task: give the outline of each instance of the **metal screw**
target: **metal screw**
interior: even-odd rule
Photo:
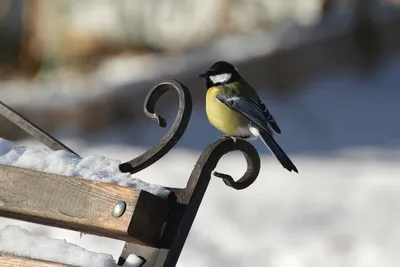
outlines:
[[[123,215],[126,209],[126,202],[124,201],[117,201],[112,211],[112,216],[115,217],[119,217]]]

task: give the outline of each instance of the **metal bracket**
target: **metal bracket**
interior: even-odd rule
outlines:
[[[146,259],[142,266],[145,267],[171,267],[176,265],[185,242],[211,178],[212,173],[223,155],[232,151],[239,150],[244,154],[247,164],[247,172],[236,182],[230,175],[216,172],[213,173],[215,177],[221,178],[227,186],[231,187],[237,190],[245,189],[253,183],[258,176],[260,168],[260,158],[255,148],[247,142],[242,140],[234,140],[228,137],[223,138],[208,146],[200,156],[184,189],[170,188],[173,193],[170,200],[176,202],[175,207],[167,223],[167,225],[158,247],[148,247],[136,244],[126,243],[119,260],[121,266],[128,256],[132,253]],[[146,115],[158,123],[161,127],[165,127],[166,123],[165,119],[154,112],[154,108],[160,96],[168,90],[174,90],[178,92],[179,100],[179,107],[177,115],[171,128],[167,134],[155,146],[138,157],[131,160],[120,165],[120,170],[123,172],[135,173],[149,166],[169,152],[182,136],[189,122],[192,108],[192,102],[190,93],[186,87],[177,81],[169,80],[158,85],[149,92],[146,98],[144,106],[144,111]]]

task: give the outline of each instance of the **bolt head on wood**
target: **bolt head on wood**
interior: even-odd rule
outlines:
[[[124,201],[117,201],[112,211],[112,216],[115,217],[119,217],[123,215],[126,209],[126,202]]]

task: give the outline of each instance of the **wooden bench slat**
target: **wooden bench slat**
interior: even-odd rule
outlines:
[[[161,230],[170,210],[170,202],[145,191],[121,186],[71,177],[4,165],[0,165],[0,216],[23,220],[41,224],[63,228],[142,244],[155,244],[159,239]],[[120,217],[116,218],[112,216],[113,207],[117,201],[125,201],[127,205],[125,213]]]
[[[54,262],[38,260],[36,259],[27,258],[14,255],[6,254],[0,252],[0,266],[5,267],[78,267],[76,266],[63,264]]]

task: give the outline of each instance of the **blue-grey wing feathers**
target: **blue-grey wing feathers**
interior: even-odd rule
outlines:
[[[281,134],[281,131],[273,117],[264,104],[260,101],[255,101],[255,100],[235,95],[228,95],[220,94],[216,96],[218,100],[228,106],[232,109],[240,113],[251,121],[256,124],[263,129],[270,132],[270,127],[277,133]]]
[[[237,94],[227,95],[220,94],[216,96],[218,100],[232,109],[238,112],[247,118],[251,121],[251,125],[249,125],[251,131],[255,131],[254,134],[258,135],[269,149],[276,159],[280,162],[283,167],[290,171],[294,171],[298,173],[297,168],[283,150],[274,139],[272,135],[271,128],[277,133],[281,133],[281,131],[272,115],[261,101],[257,101],[247,98],[238,96]]]

